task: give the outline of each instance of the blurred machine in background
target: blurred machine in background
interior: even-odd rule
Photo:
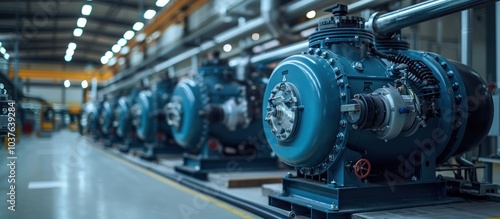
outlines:
[[[229,67],[225,61],[220,59],[218,52],[212,52],[198,69],[199,74],[192,79],[182,79],[175,87],[172,99],[166,107],[166,116],[176,142],[185,148],[183,165],[175,167],[177,171],[203,179],[207,178],[207,173],[213,171],[230,171],[275,169],[277,165],[277,160],[269,149],[265,141],[259,140],[259,136],[262,136],[262,125],[260,119],[261,96],[267,80],[260,75],[246,75],[246,80],[238,81],[235,77],[235,70]]]
[[[121,138],[121,142],[117,144],[120,151],[128,153],[130,149],[135,148],[139,148],[143,147],[143,142],[138,138],[136,128],[132,120],[131,107],[136,103],[139,92],[144,88],[137,87],[132,89],[129,95],[126,95],[119,98],[117,106],[115,110],[114,122],[116,126],[116,133],[119,138]]]
[[[131,106],[132,123],[136,129],[136,133],[138,137],[143,143],[145,150],[141,155],[141,157],[147,160],[156,160],[158,154],[166,154],[170,155],[175,154],[179,154],[182,152],[182,148],[177,145],[172,136],[171,131],[167,124],[164,109],[171,98],[176,81],[165,76],[157,82],[152,90],[144,90],[139,93],[134,104]]]

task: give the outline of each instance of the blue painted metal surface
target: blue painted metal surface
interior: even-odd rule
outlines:
[[[137,135],[145,144],[146,150],[142,157],[146,159],[156,159],[156,155],[160,153],[180,153],[182,150],[175,142],[172,137],[171,131],[166,122],[164,110],[165,105],[170,101],[172,92],[176,82],[167,78],[162,78],[155,86],[152,90],[145,90],[140,92],[137,96],[136,103],[133,107],[133,114],[136,114],[136,127]]]
[[[272,149],[281,160],[297,169],[297,175],[284,178],[282,195],[270,197],[270,204],[296,213],[314,218],[342,218],[353,212],[441,203],[447,203],[451,200],[446,197],[445,180],[436,176],[436,166],[448,160],[451,156],[465,152],[475,147],[486,135],[491,124],[492,110],[491,96],[487,91],[485,82],[472,69],[459,63],[453,62],[437,54],[408,50],[407,44],[396,37],[376,41],[372,33],[364,28],[363,18],[345,16],[347,12],[333,7],[334,17],[321,20],[317,32],[310,36],[309,51],[285,59],[274,69],[263,97],[265,103],[262,108],[265,135]],[[395,200],[409,199],[403,206]]]

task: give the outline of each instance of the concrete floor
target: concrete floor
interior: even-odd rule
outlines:
[[[257,216],[219,201],[159,176],[153,173],[113,157],[89,145],[85,138],[81,137],[76,133],[67,131],[61,131],[53,134],[51,138],[22,137],[21,142],[16,145],[16,195],[15,212],[8,210],[7,196],[9,183],[7,181],[8,171],[6,150],[0,149],[0,219],[34,218],[41,219],[106,219],[171,218],[175,219],[188,218],[257,218]]]

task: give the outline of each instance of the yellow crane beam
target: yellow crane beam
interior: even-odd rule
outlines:
[[[33,79],[56,80],[60,80],[81,81],[86,80],[90,82],[91,78],[96,78],[100,82],[104,82],[110,79],[114,74],[110,71],[103,73],[94,72],[76,71],[54,70],[42,70],[24,69],[20,69],[18,76],[21,79]],[[11,69],[9,76],[13,78],[14,73]]]

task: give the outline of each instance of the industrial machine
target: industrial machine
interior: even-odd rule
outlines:
[[[155,160],[158,154],[181,154],[182,150],[173,139],[165,117],[164,108],[170,100],[173,89],[175,85],[175,82],[167,77],[160,78],[160,80],[152,90],[144,90],[139,93],[134,104],[131,109],[132,122],[136,129],[136,133],[139,139],[141,139],[146,150],[140,157],[147,160]]]
[[[143,147],[143,143],[138,137],[136,132],[136,128],[132,122],[132,117],[130,109],[134,104],[141,89],[135,87],[128,96],[123,96],[119,98],[118,102],[114,112],[114,124],[116,127],[116,134],[121,140],[118,144],[120,152],[128,153],[130,149]]]
[[[116,134],[116,127],[114,122],[115,120],[115,110],[117,106],[117,102],[118,101],[111,97],[102,103],[102,109],[99,113],[99,122],[100,130],[102,134],[102,139],[105,147],[110,147],[116,142],[120,139],[118,137]]]
[[[265,86],[265,78],[254,74],[254,78],[247,77],[247,81],[239,81],[235,79],[235,71],[228,66],[226,62],[220,59],[218,52],[212,52],[198,69],[199,74],[192,79],[182,79],[175,87],[172,99],[165,109],[168,123],[171,127],[173,135],[177,143],[185,148],[185,152],[182,166],[176,166],[176,171],[202,179],[206,179],[208,171],[234,171],[276,169],[277,161],[264,141],[257,141],[263,136],[260,118],[261,94]]]
[[[100,128],[99,118],[102,110],[104,101],[92,101],[84,104],[82,108],[83,108],[84,115],[81,117],[83,118],[81,121],[83,129],[83,133],[88,135],[95,140],[101,139],[102,137],[102,132]]]
[[[303,215],[313,218],[350,218],[350,213],[448,203],[458,200],[447,196],[447,186],[461,192],[474,190],[473,195],[482,196],[497,192],[497,186],[487,183],[469,182],[462,179],[446,179],[435,174],[437,166],[444,164],[451,158],[473,149],[484,139],[490,129],[493,113],[492,100],[485,81],[469,67],[434,53],[409,50],[408,44],[400,38],[399,28],[468,8],[491,1],[430,1],[385,14],[374,14],[369,21],[347,14],[347,5],[337,5],[327,9],[334,16],[319,20],[317,31],[309,37],[309,48],[307,52],[286,58],[273,71],[263,97],[262,115],[265,135],[273,151],[283,162],[296,168],[296,174],[289,173],[283,180],[283,193],[269,197],[270,205],[290,211],[290,216]]]

